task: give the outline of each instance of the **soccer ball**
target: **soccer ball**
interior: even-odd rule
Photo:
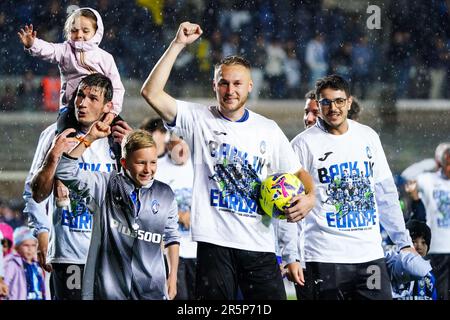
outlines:
[[[268,176],[261,184],[259,203],[261,207],[266,214],[273,218],[286,219],[283,210],[289,206],[291,198],[296,195],[305,191],[300,180],[295,175],[288,173],[279,173]]]

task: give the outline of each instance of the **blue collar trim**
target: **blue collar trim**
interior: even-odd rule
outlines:
[[[238,120],[234,122],[245,122],[249,117],[249,113],[248,109],[245,109],[244,115]],[[222,118],[223,118],[228,121],[233,122],[232,120],[224,116],[220,111],[219,109],[218,111]]]

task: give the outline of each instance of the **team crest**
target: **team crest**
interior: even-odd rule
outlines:
[[[366,148],[366,153],[368,158],[371,159],[372,158],[372,154],[370,149],[368,145]]]
[[[109,151],[111,159],[116,160],[116,155],[115,155],[113,150],[110,148]]]
[[[153,213],[153,214],[157,214],[159,210],[160,206],[159,202],[157,200],[153,200],[151,205],[151,209]]]
[[[260,152],[261,154],[265,154],[266,150],[266,143],[265,141],[261,141],[260,146]]]

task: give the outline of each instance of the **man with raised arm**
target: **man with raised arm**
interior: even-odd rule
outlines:
[[[306,194],[293,197],[291,206],[285,211],[289,221],[294,222],[304,218],[315,203],[314,188],[310,175],[303,169],[284,134],[275,122],[251,111],[246,106],[247,99],[253,85],[248,61],[238,56],[225,57],[215,68],[213,86],[218,105],[208,106],[176,100],[167,93],[164,89],[175,61],[182,50],[201,36],[202,31],[199,25],[184,21],[180,26],[175,38],[153,69],[142,87],[141,94],[154,110],[181,136],[187,141],[191,149],[194,163],[194,181],[191,214],[192,239],[198,242],[197,257],[197,299],[235,299],[239,287],[245,299],[287,299],[275,254],[275,242],[273,224],[269,217],[261,215],[258,200],[259,183],[269,174],[276,172],[294,172],[305,185]],[[294,254],[283,256],[298,283],[303,283],[303,276],[294,250],[285,250]],[[296,236],[296,224],[291,224],[283,238],[286,242],[296,244],[289,239]]]

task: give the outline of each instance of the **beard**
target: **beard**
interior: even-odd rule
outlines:
[[[237,104],[230,106],[227,104],[222,101],[224,100],[220,100],[219,109],[223,114],[231,114],[236,112],[242,109],[245,105],[248,99],[248,93],[246,96],[242,97],[240,97],[239,101]]]

